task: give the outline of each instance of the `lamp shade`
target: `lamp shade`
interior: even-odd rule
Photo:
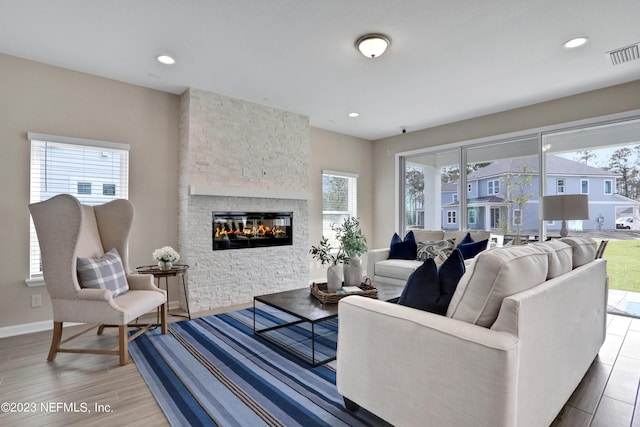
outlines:
[[[542,220],[584,220],[589,219],[589,211],[588,196],[579,194],[571,194],[569,195],[559,195],[543,196],[542,200],[543,204],[543,209]]]

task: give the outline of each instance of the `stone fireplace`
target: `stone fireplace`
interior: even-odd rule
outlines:
[[[308,119],[299,115],[190,88],[181,97],[179,220],[179,250],[185,263],[190,265],[188,281],[191,310],[195,312],[219,307],[251,302],[256,295],[308,286],[309,274],[308,242],[309,238],[309,163],[310,143]],[[291,243],[266,246],[256,244],[245,250],[213,250],[215,239],[215,213],[284,213],[292,215],[288,230]],[[265,220],[244,216],[242,227],[244,231],[248,220],[253,225]],[[258,232],[253,235],[255,241],[265,236]],[[228,228],[233,229],[233,219],[229,216]],[[287,227],[283,218],[275,225]],[[240,219],[236,218],[235,227],[238,232]]]
[[[249,249],[253,248],[274,246],[291,245],[293,240],[293,212],[212,212],[212,250]]]

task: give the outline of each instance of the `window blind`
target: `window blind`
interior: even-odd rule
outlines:
[[[335,232],[330,228],[332,224],[341,224],[343,220],[352,217],[357,217],[357,185],[358,175],[349,173],[330,171],[325,170],[322,177],[323,211],[323,226],[322,228],[323,236],[327,237],[332,246],[337,249],[339,244],[336,239]]]

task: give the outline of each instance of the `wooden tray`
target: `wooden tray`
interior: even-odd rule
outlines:
[[[377,289],[371,285],[370,280],[366,279],[367,280],[358,287],[363,290],[360,292],[355,292],[335,293],[327,291],[327,283],[313,283],[311,286],[311,294],[323,304],[329,304],[338,303],[341,298],[352,295],[357,295],[377,299],[378,293]]]

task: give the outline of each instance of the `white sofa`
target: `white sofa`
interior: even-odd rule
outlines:
[[[367,253],[367,276],[371,279],[373,283],[386,283],[404,287],[408,278],[413,271],[423,264],[423,261],[400,259],[389,259],[390,248],[369,250]],[[416,242],[422,242],[455,239],[456,244],[461,242],[468,232],[456,231],[445,231],[413,230],[414,235]],[[475,241],[479,241],[489,239],[490,233],[485,231],[470,232],[471,238]]]
[[[339,302],[339,329],[337,363],[337,387],[350,410],[361,406],[396,426],[549,426],[577,386],[597,354],[605,338],[607,292],[606,261],[594,258],[597,245],[587,239],[567,238],[557,242],[489,249],[475,258],[460,281],[445,316],[373,299],[355,296],[346,297]]]

